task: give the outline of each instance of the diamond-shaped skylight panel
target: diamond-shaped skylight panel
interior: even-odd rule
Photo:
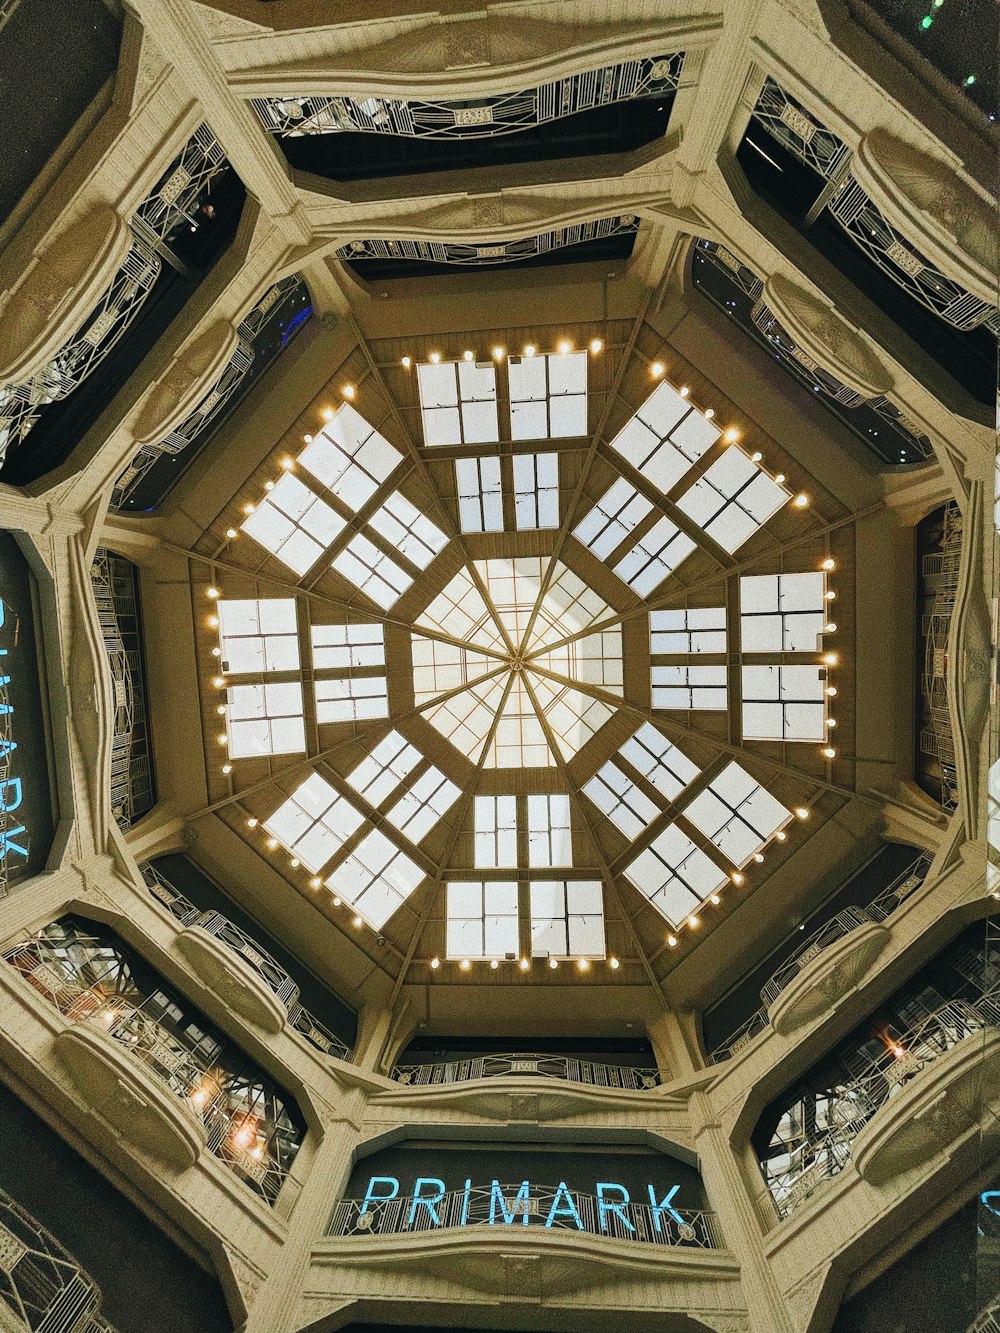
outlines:
[[[652,393],[612,441],[610,446],[666,495],[718,439],[721,433],[712,420],[691,405],[687,397],[664,381]]]
[[[730,554],[739,548],[775,513],[791,498],[791,493],[773,479],[755,462],[736,445],[731,445],[677,501],[679,509],[702,528],[709,537]]]
[[[345,402],[299,455],[297,462],[350,509],[357,511],[369,500],[402,460],[402,455],[363,417],[349,404]]]

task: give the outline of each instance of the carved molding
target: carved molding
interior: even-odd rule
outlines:
[[[764,300],[799,346],[846,385],[867,398],[889,393],[894,385],[892,375],[856,328],[849,324],[830,304],[781,275],[772,275],[764,283]]]
[[[885,217],[946,275],[989,304],[997,303],[997,274],[1000,270],[1000,236],[994,208],[970,185],[961,179],[950,164],[912,145],[881,127],[863,136],[852,165],[853,174]]]
[[[185,418],[222,372],[236,345],[237,331],[228,320],[222,319],[215,322],[193,342],[180,351],[166,371],[148,393],[134,423],[133,435],[137,445],[158,443]]]

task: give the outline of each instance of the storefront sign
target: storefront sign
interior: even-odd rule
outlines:
[[[9,873],[26,865],[29,856],[27,827],[20,813],[24,805],[25,789],[23,779],[17,772],[17,742],[14,738],[14,707],[11,701],[12,670],[11,649],[16,640],[17,620],[5,603],[0,599],[0,893],[6,886]]]

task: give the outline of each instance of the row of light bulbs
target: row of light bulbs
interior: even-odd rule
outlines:
[[[839,657],[837,653],[829,651],[822,654],[819,662],[829,670],[839,665]],[[826,760],[831,761],[837,757],[837,750],[828,743],[821,747],[820,753]],[[819,569],[828,574],[836,570],[836,561],[829,555],[820,564]],[[824,693],[829,700],[835,698],[838,692],[836,687],[829,683],[829,673]],[[828,621],[824,627],[824,632],[829,633],[837,632],[836,622]],[[828,587],[824,595],[827,602],[835,601],[836,592]],[[828,716],[825,720],[825,726],[831,730],[837,726],[835,718]]]
[[[493,361],[500,362],[510,355],[505,347],[497,345],[490,350]],[[559,355],[567,355],[575,349],[571,341],[563,339],[557,345],[556,350]],[[594,355],[600,354],[604,348],[603,340],[596,337],[589,342],[589,351]],[[527,358],[531,358],[538,354],[538,346],[533,343],[528,343],[522,349],[521,355]],[[428,356],[430,364],[439,364],[443,358],[439,351],[431,351]],[[477,354],[471,349],[465,349],[462,354],[462,359],[467,362],[474,362]],[[401,359],[401,365],[406,369],[410,369],[414,364],[414,359],[409,355],[404,355]]]
[[[591,970],[593,960],[585,957],[560,959],[556,957],[548,957],[547,964],[550,970],[557,970],[561,961],[575,965],[579,972],[585,973]],[[516,966],[522,972],[530,971],[533,961],[524,955],[517,960]],[[465,958],[456,961],[460,972],[469,972],[472,967],[472,960]],[[613,955],[604,960],[612,971],[617,971],[620,967],[620,960]],[[430,968],[435,971],[439,970],[443,963],[439,956],[434,956],[429,961]],[[498,970],[502,961],[497,958],[488,960],[491,971]],[[488,961],[484,959],[476,961]]]

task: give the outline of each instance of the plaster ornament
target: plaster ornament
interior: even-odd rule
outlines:
[[[160,379],[147,394],[133,427],[134,439],[137,445],[158,443],[195,408],[219,377],[231,357],[237,341],[237,331],[228,320],[218,320],[191,344],[182,349]]]
[[[95,201],[86,212],[63,227],[54,240],[29,263],[26,274],[10,295],[0,317],[0,382],[19,383],[29,379],[49,361],[71,338],[96,304],[127,254],[132,238],[132,233],[108,202]]]
[[[764,285],[763,300],[803,351],[847,386],[866,398],[887,394],[893,387],[893,377],[862,336],[825,301],[780,274],[768,278]]]
[[[882,213],[942,273],[984,301],[994,306],[997,301],[996,273],[1000,270],[1000,237],[994,209],[973,186],[962,179],[948,163],[880,128],[863,137],[852,164],[853,175]]]

